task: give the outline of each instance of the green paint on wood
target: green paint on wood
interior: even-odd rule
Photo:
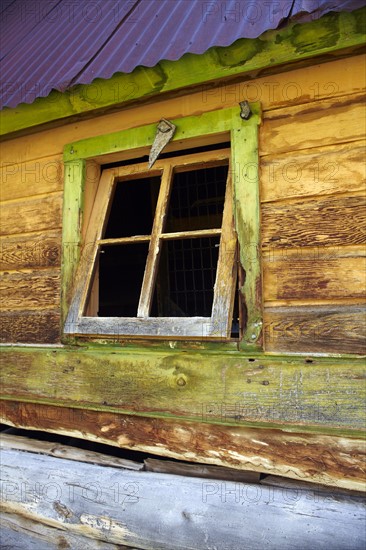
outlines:
[[[108,80],[97,79],[89,85],[79,85],[64,93],[53,91],[47,98],[38,98],[31,104],[21,104],[14,109],[4,109],[0,114],[0,135],[4,135],[43,124],[75,116],[85,115],[114,106],[123,106],[133,101],[158,94],[233,76],[241,75],[271,67],[302,60],[347,49],[352,51],[365,43],[364,31],[365,27],[366,7],[351,13],[330,13],[318,20],[300,25],[294,23],[283,29],[268,31],[255,40],[242,39],[227,48],[212,48],[201,55],[187,54],[177,61],[161,61],[157,66],[150,68],[137,67],[131,74],[118,73]]]
[[[64,191],[63,216],[62,235],[62,261],[61,268],[62,284],[61,307],[61,319],[62,327],[70,302],[70,294],[72,290],[72,286],[79,258],[81,239],[81,227],[86,163],[82,158],[72,161],[65,162]]]
[[[173,141],[182,142],[182,150],[185,146],[184,140],[211,135],[222,134],[231,135],[232,165],[234,188],[234,209],[240,249],[240,260],[247,276],[242,292],[248,313],[247,329],[242,344],[247,349],[256,349],[261,343],[262,326],[261,275],[259,252],[260,248],[260,212],[258,166],[258,126],[260,122],[260,105],[254,102],[251,106],[252,115],[248,121],[242,121],[239,107],[205,113],[199,116],[192,116],[172,120],[177,127]],[[114,153],[131,151],[149,146],[153,143],[156,132],[156,123],[140,127],[82,140],[66,146],[64,152],[64,159],[68,168],[65,177],[65,201],[63,225],[68,238],[79,245],[80,239],[80,205],[82,201],[85,171],[78,162]],[[77,263],[73,257],[71,265],[66,258],[62,281],[63,295],[63,319],[65,319]],[[69,241],[64,240],[64,248],[69,249]],[[78,253],[79,247],[74,250]]]
[[[86,159],[94,158],[103,155],[147,147],[151,146],[154,140],[157,128],[157,123],[135,128],[134,128],[81,140],[64,147],[64,159],[66,162],[81,158]],[[217,111],[204,113],[199,116],[192,116],[172,120],[172,122],[178,126],[172,141],[177,141],[195,138],[201,136],[230,132],[233,123],[240,126],[241,120],[239,116],[240,111],[238,107]]]
[[[177,352],[173,350],[130,350],[110,348],[97,349],[23,348],[5,347],[1,354],[3,399],[32,402],[153,417],[181,419],[235,426],[251,426],[279,428],[289,430],[360,435],[365,426],[365,366],[362,360],[315,358],[310,362],[302,357],[258,356],[254,358],[239,352],[220,353],[206,352]]]
[[[241,290],[247,313],[247,321],[245,331],[240,345],[243,350],[247,346],[259,345],[262,338],[262,289],[260,255],[260,206],[258,160],[258,125],[261,123],[257,106],[257,111],[248,122],[243,122],[242,127],[233,129],[231,139],[233,155],[235,217],[239,244],[240,263],[245,272],[245,282]]]

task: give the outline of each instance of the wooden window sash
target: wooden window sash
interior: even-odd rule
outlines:
[[[233,227],[232,186],[229,166],[221,228],[163,233],[174,173],[222,165],[224,161],[229,161],[230,150],[219,150],[158,161],[154,169],[148,172],[145,165],[133,165],[103,171],[88,229],[76,280],[74,296],[65,325],[65,332],[70,334],[120,336],[151,336],[197,338],[228,338],[230,334],[235,288],[236,273],[235,250],[236,237]],[[220,249],[217,265],[212,312],[211,317],[149,317],[162,242],[168,240],[209,237],[207,236],[220,236]],[[149,249],[136,317],[90,317],[83,315],[86,306],[88,295],[96,271],[97,257],[101,246],[109,246],[149,241]],[[107,217],[115,184],[119,181],[148,177],[162,173],[159,193],[151,235],[140,235],[128,237],[108,239],[101,238],[107,221]],[[224,280],[220,283],[222,275]]]

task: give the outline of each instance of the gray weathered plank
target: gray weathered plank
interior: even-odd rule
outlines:
[[[0,449],[10,449],[36,453],[44,454],[58,458],[62,458],[82,462],[98,464],[104,466],[112,466],[116,468],[123,468],[133,470],[141,470],[145,466],[141,463],[113,456],[106,455],[101,453],[74,447],[55,442],[47,442],[11,434],[1,433],[0,444]]]
[[[222,550],[265,549],[321,549],[346,550],[363,550],[365,542],[365,504],[360,497],[337,496],[314,501],[312,490],[301,494],[274,487],[143,472],[137,472],[70,461],[43,455],[10,450],[2,451],[2,501],[4,512],[20,514],[54,527],[65,529],[70,533],[89,537],[106,542],[138,547],[148,550],[198,550],[218,548]]]
[[[76,550],[137,550],[130,547],[112,544],[71,533],[67,531],[59,529],[13,514],[2,513],[0,518],[1,534],[1,548],[6,549],[43,550],[65,550],[69,549]]]

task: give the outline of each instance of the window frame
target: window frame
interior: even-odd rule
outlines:
[[[240,346],[261,349],[262,317],[260,251],[260,214],[258,168],[258,126],[260,122],[260,104],[250,104],[252,115],[248,120],[241,119],[239,107],[205,113],[199,116],[184,117],[172,120],[177,129],[167,151],[188,149],[206,141],[219,143],[230,139],[231,157],[229,161],[233,192],[232,208],[238,240],[239,254],[239,264],[245,273],[245,283],[240,279],[240,298],[247,312],[246,324]],[[88,168],[90,163],[105,164],[117,159],[135,158],[150,148],[154,140],[157,123],[83,140],[67,145],[64,150],[65,181],[63,219],[62,274],[62,325],[64,341],[69,341],[76,336],[103,336],[107,334],[119,336],[119,327],[110,325],[109,331],[100,330],[101,324],[78,326],[74,324],[80,322],[80,305],[83,301],[79,293],[86,291],[80,287],[81,258],[86,255],[82,250],[82,219]],[[210,326],[206,323],[208,318],[200,318],[201,326],[194,336],[186,331],[177,330],[160,336],[169,340],[176,338],[223,338],[217,329],[219,316],[218,310],[212,317]],[[133,333],[121,336],[127,338],[134,336],[149,338],[154,336],[138,329],[140,318],[109,318],[134,320]],[[175,320],[177,328],[180,323],[178,316]],[[154,318],[163,323],[164,317]],[[183,318],[185,324],[191,318]]]

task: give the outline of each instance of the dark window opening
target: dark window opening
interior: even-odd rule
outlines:
[[[98,315],[102,317],[136,317],[148,250],[148,243],[135,243],[131,244],[114,246],[105,246],[101,249],[99,261],[99,306]]]
[[[117,182],[106,228],[104,234],[104,238],[111,238],[128,237],[136,235],[147,235],[151,234],[152,227],[160,184],[160,177],[148,177],[146,178]]]
[[[220,228],[222,223],[222,213],[223,213],[228,166],[220,166],[211,168],[177,173],[174,177],[168,212],[166,232],[188,231],[204,229]]]

